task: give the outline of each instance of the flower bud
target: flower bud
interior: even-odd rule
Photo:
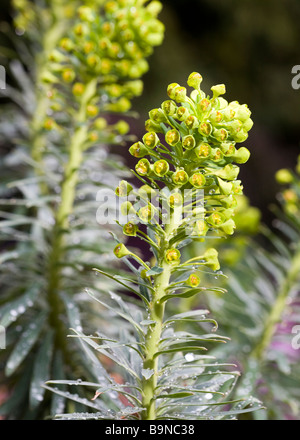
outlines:
[[[84,43],[84,51],[86,54],[90,54],[95,48],[95,44],[93,42],[89,41],[88,41]]]
[[[232,235],[234,232],[236,227],[235,223],[233,219],[230,219],[228,220],[220,226],[220,230],[226,234],[228,235]]]
[[[114,253],[117,258],[122,258],[126,256],[131,254],[129,250],[128,250],[124,244],[120,243],[114,249]]]
[[[55,63],[60,63],[66,60],[67,59],[66,56],[60,51],[55,49],[50,53],[49,58],[49,60]]]
[[[154,109],[149,112],[150,119],[156,123],[159,124],[162,122],[166,122],[168,121],[167,118],[164,113],[162,109]]]
[[[230,195],[232,192],[232,183],[230,182],[224,181],[223,179],[219,178],[217,178],[218,184],[221,194],[228,195]]]
[[[214,213],[210,215],[207,219],[207,222],[214,227],[218,227],[224,223],[225,222],[225,218],[223,214],[220,212],[214,212]]]
[[[145,199],[145,198],[147,199],[148,197],[152,198],[150,197],[157,195],[157,191],[155,190],[150,186],[146,184],[144,185],[143,185],[139,188],[138,192],[141,197]]]
[[[159,1],[153,0],[155,1],[151,1],[149,5],[147,5],[146,9],[153,17],[157,17],[160,12],[161,12],[162,8],[162,3]]]
[[[114,126],[115,130],[121,135],[125,135],[129,132],[130,128],[129,124],[125,121],[123,120],[119,120]]]
[[[145,223],[149,223],[153,218],[155,214],[155,211],[152,205],[148,204],[148,205],[143,207],[138,211],[138,215],[141,220]]]
[[[175,115],[177,110],[177,106],[175,102],[171,100],[166,100],[168,101],[164,101],[161,106],[163,111],[164,111],[166,115],[170,116],[174,116]]]
[[[141,176],[147,176],[151,171],[151,166],[150,162],[146,159],[142,159],[136,164],[135,168],[136,172]]]
[[[214,162],[218,162],[222,160],[224,156],[222,152],[219,148],[215,148],[217,149],[212,149],[210,157]]]
[[[72,50],[74,48],[74,44],[72,40],[69,38],[63,38],[60,42],[60,48],[68,52]]]
[[[223,142],[227,139],[228,135],[228,131],[226,129],[222,128],[220,129],[214,129],[212,134],[219,142]]]
[[[125,216],[132,215],[136,215],[136,211],[133,206],[131,202],[127,201],[123,203],[122,202],[120,209],[122,215]]]
[[[125,226],[124,224],[123,231],[124,235],[130,236],[134,236],[135,238],[138,228],[139,227],[135,224],[131,222],[128,222]]]
[[[251,116],[251,112],[246,104],[242,105],[239,105],[236,110],[236,118],[243,122],[247,121],[250,117]]]
[[[107,126],[107,122],[105,118],[100,117],[98,118],[94,121],[94,124],[93,124],[96,129],[100,130],[100,131],[105,129]]]
[[[172,178],[173,181],[175,185],[181,186],[186,184],[188,182],[189,178],[188,174],[182,169],[180,169],[173,173]]]
[[[129,195],[133,189],[133,188],[127,181],[123,180],[122,180],[116,190],[116,195],[118,195],[120,197],[125,197]]]
[[[166,142],[171,146],[175,146],[180,140],[180,134],[178,130],[174,129],[173,129],[171,130],[170,130],[166,133],[165,138]]]
[[[200,89],[200,84],[202,83],[203,79],[201,75],[197,72],[194,72],[190,74],[188,79],[187,84],[191,87],[195,89]]]
[[[156,133],[154,132],[147,132],[143,137],[143,142],[146,146],[147,148],[152,149],[153,149],[159,144],[160,140]]]
[[[44,122],[44,125],[43,125],[46,130],[50,131],[56,128],[56,126],[57,126],[55,121],[51,118],[47,118]]]
[[[198,107],[200,111],[200,112],[204,112],[209,111],[211,106],[211,102],[206,98],[205,98],[203,99],[202,99],[198,105]]]
[[[225,110],[228,106],[228,101],[221,97],[219,97],[214,99],[214,107],[215,107],[219,110]]]
[[[220,147],[224,155],[224,156],[229,157],[233,156],[235,154],[236,150],[236,149],[233,143],[225,143],[227,142],[220,144]]]
[[[235,162],[239,164],[242,164],[247,162],[250,156],[250,153],[248,149],[244,147],[240,147],[232,157]]]
[[[137,158],[141,158],[147,155],[149,152],[148,150],[142,142],[135,142],[129,149],[129,151],[131,155]]]
[[[220,200],[222,204],[225,208],[228,208],[233,209],[237,207],[237,202],[236,197],[234,197],[231,193],[229,196],[225,197]]]
[[[202,122],[198,130],[201,135],[207,137],[211,134],[212,130],[212,125],[208,122]]]
[[[183,147],[188,150],[189,150],[193,149],[196,145],[196,141],[194,137],[192,135],[188,135],[184,137],[183,136],[182,143]]]
[[[180,87],[175,88],[174,94],[175,92],[175,96],[174,98],[176,102],[181,103],[185,102],[187,97],[187,91],[185,87],[184,87],[178,86]]]
[[[286,189],[288,190],[283,191],[282,195],[285,202],[292,203],[297,203],[298,199],[298,197],[295,191],[291,189]]]
[[[156,161],[153,166],[153,170],[156,175],[160,177],[162,177],[168,173],[169,171],[169,165],[167,161],[162,159],[157,161]]]
[[[300,176],[300,155],[299,155],[297,160],[296,171]]]
[[[203,174],[199,172],[195,173],[190,177],[189,182],[196,188],[203,188],[206,182],[206,180]]]
[[[195,152],[198,158],[200,159],[204,159],[209,158],[209,157],[211,153],[211,148],[209,144],[207,143],[201,143],[197,148],[196,146]]]
[[[93,142],[93,143],[98,141],[99,140],[99,136],[98,131],[93,130],[93,131],[90,132],[88,137],[91,142]]]
[[[173,209],[176,207],[182,206],[183,204],[183,199],[182,195],[178,192],[175,192],[169,196],[168,202],[169,206]]]
[[[175,249],[168,249],[165,254],[165,260],[167,263],[168,264],[173,265],[177,265],[180,263],[180,259],[181,255],[179,250],[174,248]]]
[[[218,84],[220,85],[216,85],[210,88],[213,92],[213,98],[217,98],[221,95],[224,95],[226,92],[226,88],[224,84]]]
[[[163,133],[163,129],[161,128],[160,124],[155,123],[155,122],[150,119],[148,119],[145,123],[145,127],[146,131],[159,133]]]
[[[85,90],[85,88],[84,84],[78,82],[76,83],[75,83],[72,89],[72,91],[74,95],[74,96],[78,96],[78,97],[82,96]]]
[[[186,284],[190,286],[191,287],[198,287],[200,283],[200,279],[198,275],[196,274],[191,274],[186,282]]]
[[[193,115],[190,115],[185,121],[186,126],[191,130],[195,129],[199,127],[199,121],[197,117]]]
[[[223,116],[225,121],[228,122],[232,121],[235,117],[236,113],[235,110],[228,106],[225,110],[224,109]]]
[[[82,21],[86,21],[90,22],[94,21],[95,17],[93,10],[89,7],[86,6],[82,6],[78,8],[78,12],[79,16]]]
[[[283,184],[289,184],[293,182],[294,178],[291,172],[287,169],[282,169],[278,171],[277,171],[275,175],[275,178],[278,183]]]
[[[108,105],[107,106],[108,110],[112,111],[113,112],[122,112],[120,113],[127,112],[131,107],[131,103],[129,99],[123,96],[118,100]]]
[[[167,91],[167,92],[169,96],[172,100],[175,100],[175,89],[181,86],[177,83],[172,83],[168,86]]]
[[[76,76],[75,71],[72,69],[64,69],[62,73],[62,78],[65,82],[69,83],[73,82]]]
[[[239,195],[243,194],[243,185],[241,185],[241,181],[239,180],[237,180],[232,182],[232,193],[235,195]]]
[[[240,143],[241,143],[247,140],[248,136],[248,132],[247,134],[244,130],[241,130],[233,134],[233,138],[235,142]]]
[[[213,174],[226,180],[234,180],[236,179],[238,175],[240,170],[239,167],[231,164],[227,164],[225,167],[219,170],[213,170]]]
[[[108,1],[107,3],[106,1],[105,7],[105,11],[109,13],[113,13],[117,11],[118,9],[118,5],[116,1]]]
[[[82,23],[78,23],[74,28],[74,32],[76,36],[81,37],[82,37],[87,34],[88,34],[89,30],[88,26],[87,25]]]
[[[212,248],[211,248],[207,250],[204,255],[205,265],[215,271],[220,269],[220,265],[218,259],[218,253],[216,249]]]
[[[207,233],[209,229],[209,228],[205,221],[203,220],[199,220],[195,222],[194,229],[194,234],[204,237]]]
[[[242,127],[245,132],[246,132],[250,131],[254,124],[253,120],[250,118],[248,119],[244,122]]]
[[[89,67],[94,68],[101,65],[101,61],[99,56],[94,54],[89,54],[86,60],[87,63]]]
[[[183,121],[185,121],[190,115],[189,110],[185,107],[182,106],[178,108],[177,111],[176,119],[177,119],[182,122]]]
[[[216,111],[212,112],[209,116],[209,120],[214,124],[219,124],[223,119],[223,114],[219,111]]]
[[[87,115],[92,118],[96,117],[98,115],[99,111],[98,107],[94,105],[88,105],[86,111]]]
[[[125,89],[126,93],[130,95],[131,96],[139,96],[142,94],[144,86],[143,81],[139,80],[134,80],[130,81],[126,84]]]
[[[106,58],[102,58],[101,63],[101,73],[105,75],[109,74],[112,71],[113,65],[110,59]]]

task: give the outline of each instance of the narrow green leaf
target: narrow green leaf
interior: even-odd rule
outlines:
[[[194,395],[194,393],[192,392],[177,392],[179,393],[162,394],[153,398],[156,400],[161,399],[175,399],[189,397]]]
[[[35,359],[35,362],[32,379],[30,386],[30,393],[29,400],[31,409],[35,409],[40,404],[43,399],[45,391],[43,387],[44,384],[49,377],[50,366],[52,357],[53,350],[54,330],[48,332],[42,342],[39,350]]]
[[[43,313],[24,330],[18,342],[15,346],[8,360],[6,367],[5,372],[7,376],[11,376],[17,369],[23,361],[27,356],[37,341],[43,328],[45,321],[46,315],[47,314]]]
[[[156,266],[152,268],[148,271],[147,270],[146,276],[153,276],[158,275],[162,273],[164,269],[160,267]]]
[[[0,309],[0,325],[6,328],[12,323],[16,321],[18,317],[25,313],[27,309],[33,306],[36,299],[40,290],[39,288],[35,286],[27,291],[26,293],[17,299],[8,303]]]

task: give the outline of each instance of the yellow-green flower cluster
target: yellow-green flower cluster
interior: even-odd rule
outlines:
[[[128,131],[128,127],[123,123],[113,127],[107,127],[103,118],[99,118],[99,112],[110,112],[123,113],[128,111],[131,107],[131,100],[142,93],[143,83],[140,78],[148,69],[148,63],[146,59],[152,52],[154,47],[162,42],[164,31],[164,26],[157,18],[162,6],[159,1],[119,0],[103,0],[95,3],[89,2],[78,8],[78,18],[67,36],[60,41],[59,47],[50,53],[51,69],[45,73],[43,79],[50,84],[54,84],[51,100],[51,111],[57,114],[62,113],[64,118],[74,111],[78,112],[87,92],[87,85],[94,81],[95,95],[88,93],[89,101],[85,111],[85,118],[93,123],[90,128],[91,143],[97,140],[104,130],[109,131],[112,138],[118,133],[122,135]],[[57,128],[53,122],[55,118],[51,116],[45,123],[45,128]],[[73,106],[66,106],[66,98],[70,102],[74,102]],[[67,121],[63,121],[58,125],[63,125]],[[106,141],[111,141],[110,137]]]
[[[224,99],[225,85],[218,85],[211,88],[213,96],[208,96],[201,90],[202,76],[198,73],[192,73],[188,79],[188,85],[194,89],[189,94],[186,88],[176,83],[169,85],[167,91],[170,99],[163,102],[160,108],[153,109],[149,113],[149,118],[145,124],[147,132],[143,137],[142,141],[135,143],[130,149],[130,153],[139,159],[135,168],[137,175],[144,179],[148,178],[150,185],[157,186],[159,180],[173,193],[183,194],[190,190],[192,194],[202,191],[203,196],[204,210],[191,210],[191,214],[194,221],[194,233],[203,236],[212,229],[226,235],[234,233],[235,225],[233,218],[236,205],[236,195],[242,194],[242,188],[241,181],[237,179],[240,170],[238,165],[244,163],[249,159],[250,153],[248,148],[236,146],[245,141],[253,124],[250,111],[247,105],[241,105],[237,101],[229,102]]]
[[[102,105],[108,110],[120,112],[130,110],[130,99],[141,94],[143,85],[139,78],[149,69],[146,59],[152,52],[154,46],[161,44],[165,26],[156,18],[162,6],[159,2],[154,1],[145,6],[137,0],[116,0],[114,1],[104,1],[101,8],[85,6],[79,7],[78,12],[79,18],[75,24],[69,36],[61,40],[60,51],[55,51],[50,55],[53,60],[53,72],[61,76],[61,81],[74,84],[73,93],[78,96],[83,93],[83,85],[92,78],[98,77],[102,88]],[[80,69],[76,68],[80,63]]]
[[[286,185],[286,188],[281,192],[280,197],[281,202],[284,210],[286,214],[294,218],[299,222],[300,214],[300,156],[299,154],[297,165],[294,172],[288,169],[283,169],[279,170],[276,174],[276,181],[282,185]]]

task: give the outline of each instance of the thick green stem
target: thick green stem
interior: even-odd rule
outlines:
[[[44,175],[42,158],[46,148],[46,139],[43,128],[49,104],[48,93],[51,87],[43,82],[44,75],[49,72],[49,62],[48,58],[53,49],[57,47],[58,43],[65,33],[68,27],[69,20],[64,18],[64,12],[65,2],[54,2],[51,3],[52,21],[52,25],[46,30],[42,39],[41,52],[36,57],[36,72],[35,76],[36,88],[35,93],[36,103],[30,126],[30,136],[31,156],[35,163],[35,175],[42,178]],[[47,184],[41,180],[40,186],[41,194],[48,194],[48,189]]]
[[[70,228],[70,217],[73,213],[76,194],[76,188],[78,181],[78,172],[83,160],[83,148],[88,136],[88,129],[85,123],[86,117],[86,108],[89,101],[96,91],[96,81],[92,81],[86,88],[86,93],[83,95],[80,109],[75,118],[74,123],[77,127],[70,142],[69,151],[69,157],[65,167],[64,177],[61,188],[61,200],[55,214],[55,223],[49,256],[48,273],[48,289],[47,293],[50,309],[49,322],[56,330],[56,337],[57,343],[62,349],[65,345],[66,338],[65,329],[60,319],[61,312],[63,308],[62,302],[59,293],[63,278],[61,265],[65,257],[65,238]]]
[[[291,262],[291,265],[281,286],[276,300],[272,308],[266,323],[262,338],[259,344],[253,352],[253,356],[258,360],[262,360],[266,349],[267,349],[271,342],[273,337],[276,330],[276,325],[280,322],[285,309],[287,304],[287,300],[294,283],[299,276],[300,270],[300,249],[298,249],[295,254]]]
[[[248,358],[247,363],[247,367],[244,371],[240,385],[237,391],[237,397],[241,397],[247,394],[251,394],[255,389],[258,378],[257,374],[259,374],[265,355],[266,351],[270,345],[273,337],[276,331],[276,326],[281,322],[283,314],[287,305],[287,300],[294,283],[299,276],[300,270],[300,248],[295,253],[295,254],[291,262],[291,265],[281,286],[276,300],[271,310],[265,325],[263,333],[259,344],[254,349]]]
[[[172,267],[171,265],[166,263],[164,259],[165,253],[169,247],[169,242],[173,234],[178,227],[178,222],[175,215],[173,214],[170,219],[170,224],[166,225],[165,232],[165,239],[161,246],[160,257],[158,262],[164,271],[156,277],[155,286],[155,293],[152,298],[149,309],[149,319],[156,322],[154,325],[150,325],[146,337],[146,341],[145,356],[143,365],[143,369],[149,371],[149,374],[153,373],[150,378],[144,378],[142,382],[142,404],[145,409],[142,414],[142,420],[156,420],[156,410],[155,391],[157,386],[158,374],[158,358],[157,354],[159,350],[159,345],[163,328],[163,324],[165,308],[165,302],[160,302],[161,298],[165,296],[170,282]]]

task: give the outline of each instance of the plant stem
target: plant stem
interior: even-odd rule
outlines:
[[[36,57],[36,76],[35,74],[36,89],[35,93],[36,99],[36,103],[30,126],[30,134],[31,156],[36,164],[35,169],[35,176],[42,177],[44,176],[42,159],[47,146],[45,135],[43,132],[43,126],[47,113],[49,102],[48,93],[50,89],[50,86],[43,83],[44,74],[48,72],[49,68],[48,56],[56,46],[65,33],[68,27],[68,19],[63,19],[65,6],[64,2],[52,2],[51,7],[52,17],[53,15],[52,24],[45,32],[42,40],[41,51]],[[48,194],[48,187],[46,183],[42,181],[40,184],[40,190],[42,195]]]
[[[258,345],[253,352],[253,357],[260,361],[262,360],[266,349],[267,349],[270,344],[275,333],[277,324],[280,322],[285,309],[287,304],[287,300],[292,287],[300,273],[300,249],[297,249],[291,262],[291,265],[283,282],[281,286],[276,300],[272,308],[267,320],[261,341]]]
[[[59,318],[63,309],[63,305],[59,293],[63,278],[61,264],[65,256],[65,237],[70,228],[70,217],[73,212],[76,193],[76,188],[78,181],[78,172],[83,160],[83,148],[87,139],[88,131],[87,125],[85,124],[87,103],[94,94],[96,90],[97,81],[93,81],[86,86],[86,92],[82,97],[80,109],[75,118],[74,123],[77,128],[70,142],[69,153],[69,157],[65,167],[64,177],[61,188],[61,200],[59,205],[55,214],[55,224],[53,232],[51,247],[49,255],[48,268],[48,286],[47,295],[51,311],[49,317],[50,325],[56,330],[56,340],[57,344],[60,348],[64,348],[66,344],[66,338],[64,325]]]
[[[166,295],[170,281],[172,266],[164,261],[165,251],[170,247],[169,244],[173,234],[179,226],[179,222],[176,218],[176,214],[172,213],[170,217],[170,221],[165,228],[165,237],[160,249],[161,249],[159,256],[159,266],[163,268],[163,272],[156,277],[154,288],[155,288],[155,293],[152,298],[149,309],[149,319],[155,321],[155,325],[150,325],[145,340],[145,356],[143,366],[143,370],[149,370],[153,373],[149,379],[143,378],[142,385],[142,405],[145,409],[142,414],[142,420],[156,420],[156,411],[155,390],[157,386],[158,374],[158,356],[155,356],[159,350],[159,345],[163,328],[163,324],[165,308],[165,302],[161,303],[160,299]]]

